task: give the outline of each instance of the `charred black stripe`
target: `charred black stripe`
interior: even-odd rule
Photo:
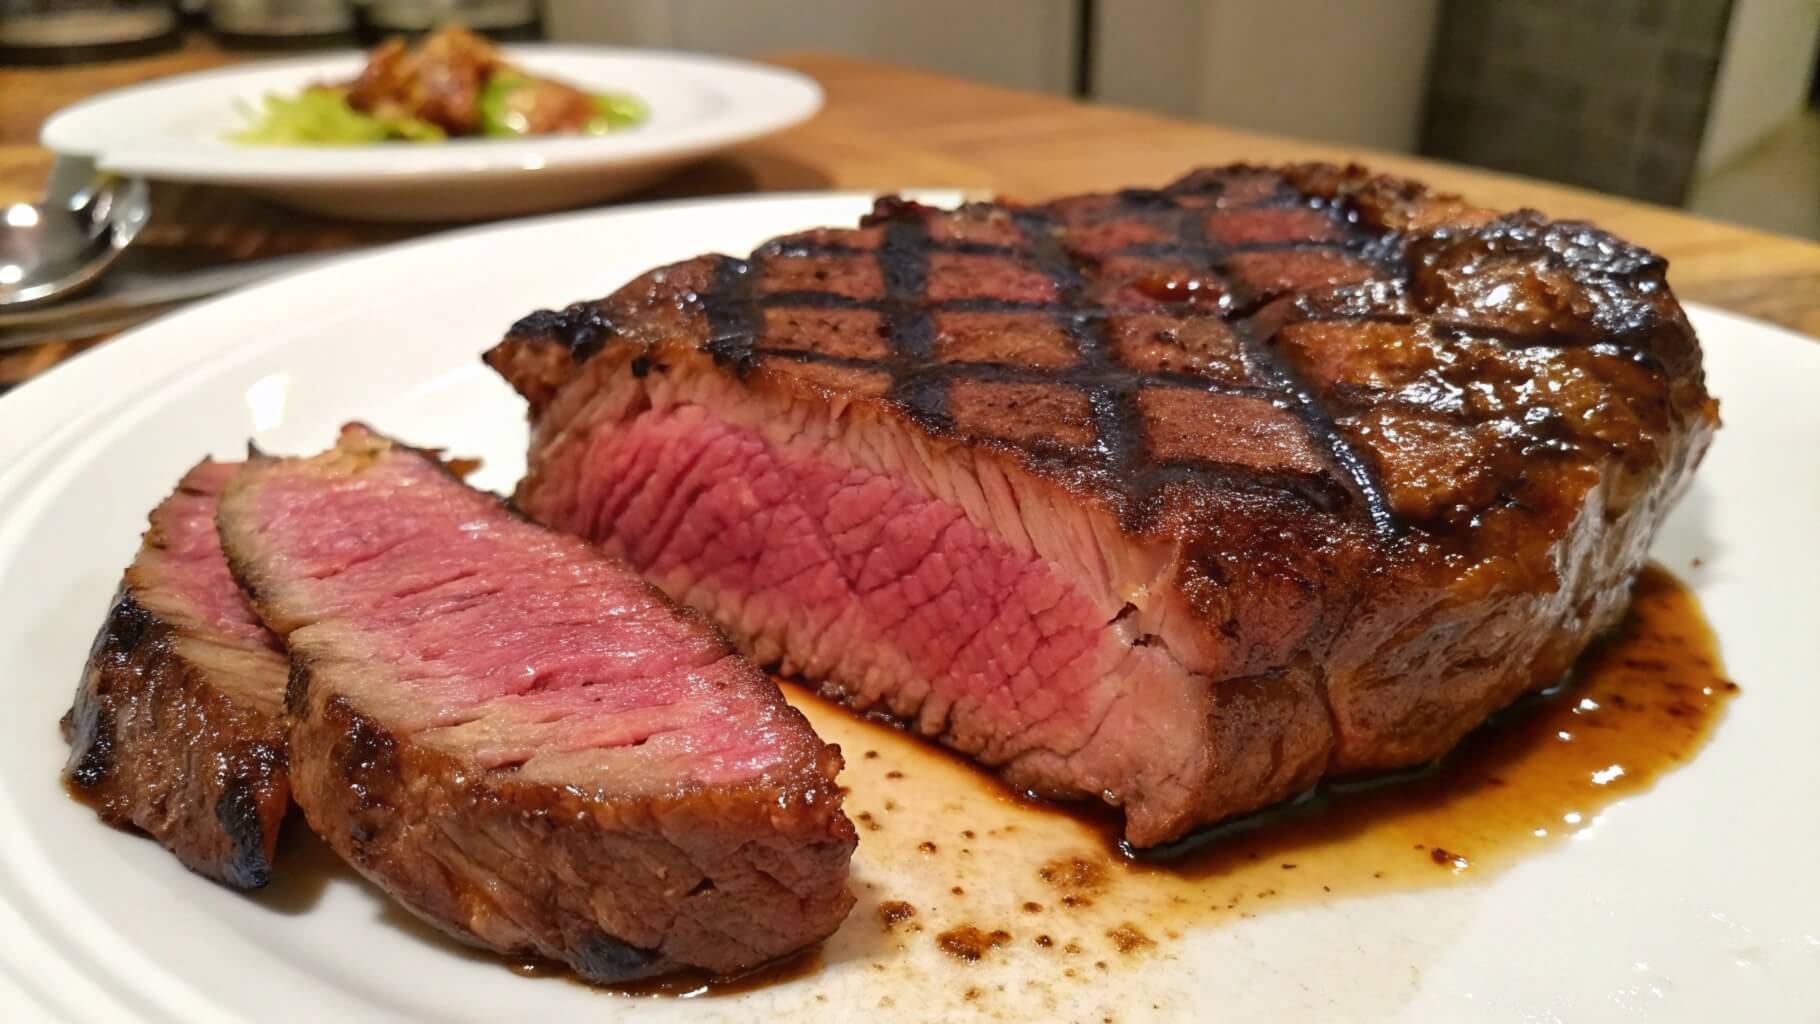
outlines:
[[[1339,431],[1332,415],[1316,392],[1305,383],[1283,357],[1273,334],[1259,338],[1247,320],[1234,320],[1233,326],[1250,362],[1280,396],[1284,405],[1301,419],[1308,432],[1352,483],[1362,500],[1373,527],[1381,536],[1394,537],[1404,532],[1404,526],[1390,508],[1382,483],[1372,462]]]
[[[64,771],[71,784],[84,790],[94,790],[107,783],[117,767],[116,726],[109,698],[104,693],[109,671],[148,671],[165,656],[166,646],[157,628],[157,620],[123,586],[117,593],[104,625],[94,644],[72,707],[66,719],[71,751]]]
[[[928,365],[934,358],[935,325],[928,309],[928,235],[926,223],[919,217],[893,219],[884,223],[884,238],[875,255],[884,283],[885,296],[881,310],[884,333],[893,350],[896,370],[889,396],[925,424],[948,426],[946,381],[908,373],[911,369]]]
[[[936,240],[929,243],[929,251],[951,254],[987,256],[1009,259],[1022,259],[1026,254],[1019,248],[991,243],[966,240]]]
[[[1290,493],[1325,513],[1343,509],[1351,499],[1350,493],[1332,477],[1321,475],[1266,471],[1247,466],[1238,466],[1207,460],[1178,460],[1160,464],[1146,471],[1153,485],[1177,482],[1203,484],[1212,483],[1225,489],[1268,497]]]
[[[836,293],[815,291],[776,291],[760,296],[756,301],[760,306],[772,308],[847,309],[882,312],[885,304],[881,300],[856,298]]]
[[[990,361],[939,363],[925,368],[925,375],[1011,383],[1056,383],[1083,389],[1158,387],[1189,389],[1239,397],[1268,399],[1276,397],[1274,392],[1260,387],[1215,382],[1192,374],[1174,371],[1140,371],[1114,364],[1098,367],[1083,366],[1050,368]],[[813,350],[786,349],[758,346],[753,351],[758,358],[779,358],[797,362],[824,364],[859,370],[894,371],[891,364],[872,359],[837,355]]]
[[[585,363],[601,350],[614,333],[614,327],[594,302],[579,302],[559,310],[537,310],[523,317],[508,330],[507,339],[525,341],[552,341],[567,348],[575,364]]]
[[[232,852],[222,866],[224,880],[229,884],[242,889],[256,889],[268,884],[272,875],[272,865],[265,855],[265,834],[259,811],[257,795],[248,779],[241,777],[229,778],[217,799],[215,813],[217,823],[232,846]]]
[[[1080,315],[1085,278],[1068,249],[1062,244],[1055,221],[1045,209],[1015,209],[1013,219],[1032,247],[1032,263],[1051,280],[1057,292],[1056,315],[1076,350],[1081,368],[1088,373],[1102,375],[1114,364],[1106,338],[1104,317]],[[1126,473],[1148,461],[1136,396],[1142,382],[1128,375],[1122,379],[1088,383],[1085,387],[1095,427],[1098,449],[1112,467]]]
[[[708,291],[699,296],[706,321],[706,337],[703,348],[718,362],[732,366],[739,375],[748,372],[755,363],[753,349],[762,326],[760,315],[750,298],[758,271],[751,262],[722,256],[717,259]]]
[[[883,300],[857,298],[834,293],[810,291],[778,291],[756,297],[753,301],[756,306],[766,309],[823,309],[886,312],[888,304]],[[1052,316],[1061,311],[1054,303],[986,298],[961,298],[927,302],[921,307],[932,314],[948,313],[1021,314]],[[1094,319],[1143,313],[1157,313],[1185,318],[1206,316],[1206,307],[1185,303],[1160,303],[1139,309],[1086,306],[1066,311],[1072,317]]]
[[[1338,431],[1331,416],[1314,393],[1281,358],[1270,337],[1258,337],[1247,317],[1272,297],[1253,294],[1232,276],[1222,259],[1208,259],[1197,264],[1220,279],[1233,303],[1225,318],[1232,327],[1249,364],[1281,406],[1296,414],[1314,443],[1326,450],[1336,467],[1350,480],[1363,502],[1375,530],[1388,537],[1400,533],[1403,528],[1391,512],[1374,468]],[[1206,207],[1178,205],[1172,198],[1174,239],[1186,252],[1210,251],[1206,233]]]

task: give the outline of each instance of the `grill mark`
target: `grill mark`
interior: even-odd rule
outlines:
[[[855,258],[875,254],[875,249],[844,242],[800,239],[780,239],[767,242],[754,252],[754,257],[811,258],[833,257],[838,258]],[[921,245],[926,252],[950,254],[990,256],[1013,259],[1021,258],[1024,254],[1022,250],[1013,246],[959,239],[941,240],[929,239]]]
[[[1079,365],[1090,374],[1103,375],[1113,364],[1106,339],[1104,318],[1079,315],[1085,279],[1070,253],[1057,238],[1054,219],[1042,208],[1013,210],[1012,220],[1032,246],[1031,263],[1048,277],[1058,293],[1054,313],[1077,352]],[[1130,473],[1148,461],[1135,394],[1141,382],[1134,377],[1118,381],[1083,382],[1094,422],[1098,450],[1116,471]]]
[[[699,295],[706,321],[706,338],[702,347],[718,362],[730,365],[742,376],[756,364],[754,349],[761,325],[760,317],[750,297],[760,270],[755,263],[723,256],[717,258],[708,292]]]
[[[894,305],[891,299],[864,299],[835,293],[814,291],[777,291],[760,297],[757,302],[768,308],[800,308],[854,310],[890,313]],[[1054,313],[1053,303],[1013,300],[986,297],[921,302],[921,309],[932,312],[1033,313]],[[1118,310],[1097,310],[1096,315],[1115,315]]]
[[[1394,538],[1404,532],[1404,526],[1390,508],[1387,496],[1374,466],[1339,430],[1332,414],[1317,395],[1288,364],[1274,343],[1275,331],[1264,337],[1257,337],[1248,319],[1235,319],[1232,325],[1249,360],[1279,394],[1289,410],[1301,419],[1309,434],[1351,481],[1363,501],[1373,528],[1381,537]]]
[[[920,217],[886,221],[883,240],[875,255],[884,282],[885,296],[880,310],[885,335],[892,348],[896,370],[887,397],[903,406],[915,419],[947,429],[952,423],[947,408],[946,380],[914,371],[929,364],[934,357],[935,324],[927,307],[929,238],[926,224]]]
[[[1045,368],[991,361],[938,363],[927,368],[925,374],[987,382],[1061,384],[1081,389],[1159,387],[1188,389],[1235,397],[1273,399],[1278,393],[1264,387],[1217,382],[1180,371],[1139,371],[1115,364],[1098,367]],[[761,345],[751,350],[758,359],[778,358],[803,363],[814,363],[858,370],[891,370],[890,365],[873,359],[838,355],[812,350],[775,348]]]
[[[1224,203],[1235,186],[1250,192],[1256,183],[1242,175],[1114,194],[1112,204],[1068,211],[1067,228],[1130,217],[1172,227],[1177,239],[1122,247],[1112,253],[1143,258],[1183,257],[1229,287],[1221,305],[1163,303],[1136,308],[1072,307],[1059,322],[1071,337],[1084,328],[1104,333],[1106,316],[1158,313],[1191,320],[1217,316],[1234,330],[1252,373],[1247,385],[1218,384],[1183,373],[1144,373],[1082,366],[1053,370],[988,362],[906,366],[903,360],[859,360],[764,347],[762,310],[798,307],[890,312],[891,299],[860,299],[814,291],[752,295],[755,273],[742,277],[744,302],[723,300],[709,310],[725,317],[709,334],[721,339],[719,355],[746,367],[766,358],[828,363],[889,373],[894,397],[924,407],[944,402],[947,383],[956,379],[999,380],[1074,387],[1087,396],[1096,421],[1119,415],[1103,398],[1148,387],[1198,387],[1216,393],[1268,399],[1300,420],[1308,436],[1329,458],[1328,480],[1361,505],[1375,531],[1392,536],[1424,525],[1403,523],[1390,509],[1370,446],[1349,443],[1334,422],[1372,403],[1450,422],[1477,423],[1477,419],[1379,393],[1368,397],[1337,386],[1318,392],[1255,313],[1284,294],[1240,286],[1229,258],[1251,251],[1342,251],[1374,263],[1382,276],[1354,285],[1294,292],[1294,312],[1287,320],[1271,314],[1277,330],[1300,323],[1378,323],[1417,327],[1444,341],[1475,338],[1513,349],[1576,349],[1666,372],[1645,341],[1657,322],[1649,318],[1648,295],[1660,285],[1660,260],[1580,224],[1543,222],[1533,213],[1510,214],[1489,225],[1433,231],[1380,229],[1349,193],[1320,197],[1297,190],[1279,176],[1274,191],[1245,202]],[[1611,300],[1627,315],[1620,323],[1594,323],[1597,339],[1529,325],[1500,327],[1436,315],[1433,303],[1412,294],[1411,271],[1430,246],[1476,243],[1489,247],[1490,257],[1518,264],[1529,258],[1581,281],[1589,275],[1621,293]],[[1214,211],[1300,209],[1321,211],[1346,233],[1341,241],[1272,240],[1221,246],[1207,241],[1203,218]],[[566,343],[579,363],[610,339],[613,326],[585,303],[559,312],[539,311],[513,330]],[[929,253],[951,252],[1005,258],[1032,270],[1045,257],[1026,246],[929,239],[923,217],[934,211],[905,204],[893,216],[923,236],[914,247],[926,272]],[[986,298],[929,302],[925,292],[917,306],[925,316],[955,311],[1056,317],[1059,304]],[[753,264],[768,256],[878,256],[878,246],[834,241],[774,240],[755,250]],[[1149,483],[1142,466],[1113,487],[1133,496]],[[1018,210],[1002,204],[969,204],[957,213],[979,210],[1017,220]],[[1521,435],[1542,446],[1560,443],[1527,429]],[[1202,468],[1176,466],[1167,471],[1184,479]],[[1039,208],[1037,215],[1060,218],[1054,204]],[[1354,309],[1321,308],[1338,298]],[[884,227],[890,220],[869,218],[866,224]],[[1382,307],[1416,302],[1401,312]]]
[[[1175,372],[1142,373],[1116,365],[1106,340],[1104,318],[1138,311],[1082,305],[1083,273],[1054,231],[1056,220],[1046,207],[1014,209],[1010,215],[1031,248],[956,240],[931,240],[922,217],[884,221],[884,241],[875,249],[835,241],[774,241],[758,248],[753,257],[875,256],[886,283],[883,299],[862,299],[819,291],[788,291],[753,297],[751,266],[724,260],[717,268],[715,294],[742,298],[709,303],[711,351],[743,369],[770,357],[890,372],[889,397],[932,426],[951,428],[945,402],[948,381],[959,379],[1059,384],[1081,390],[1090,402],[1102,461],[1122,474],[1142,503],[1157,483],[1194,479],[1244,490],[1288,491],[1324,509],[1336,509],[1356,495],[1379,536],[1396,537],[1407,528],[1392,511],[1372,460],[1338,430],[1333,411],[1276,346],[1274,332],[1260,334],[1251,317],[1280,295],[1248,289],[1232,274],[1229,258],[1253,252],[1334,252],[1369,261],[1397,277],[1407,275],[1407,235],[1363,230],[1346,200],[1324,201],[1290,189],[1231,206],[1216,206],[1228,183],[1218,180],[1200,188],[1179,190],[1128,189],[1115,194],[1123,214],[1170,225],[1173,239],[1120,247],[1114,255],[1181,260],[1219,279],[1228,293],[1218,312],[1184,302],[1143,309],[1189,319],[1219,314],[1233,329],[1258,384],[1229,385]],[[1220,394],[1268,399],[1296,416],[1315,445],[1326,452],[1340,477],[1316,480],[1192,462],[1164,466],[1147,463],[1136,397],[1147,386],[1198,389]],[[943,312],[1031,314],[1055,317],[1074,344],[1080,365],[1060,371],[991,362],[934,364],[934,314]],[[760,308],[869,310],[881,314],[894,356],[885,362],[757,346],[756,318]],[[928,256],[934,251],[1008,258],[1042,271],[1057,287],[1055,303],[976,298],[931,302],[927,297]],[[1321,209],[1346,235],[1340,240],[1277,240],[1219,245],[1207,239],[1204,218],[1209,211],[1300,208]],[[1421,318],[1446,338],[1481,337],[1512,347],[1586,347],[1558,332],[1518,331],[1429,316]],[[1408,313],[1319,313],[1283,322],[1412,324],[1418,319]]]
[[[886,313],[891,306],[884,300],[858,298],[832,293],[809,291],[779,291],[757,296],[752,301],[757,307],[768,309],[804,309],[860,311]],[[1058,311],[1055,303],[988,298],[963,298],[922,303],[920,307],[930,313],[1054,314]],[[1190,303],[1164,303],[1160,302],[1132,308],[1085,306],[1069,311],[1070,316],[1092,319],[1139,314],[1158,314],[1184,318],[1193,318],[1206,314],[1206,307]]]
[[[1278,395],[1279,403],[1301,420],[1309,437],[1330,456],[1335,466],[1345,474],[1362,500],[1374,530],[1382,537],[1396,537],[1404,528],[1389,507],[1388,500],[1374,467],[1338,430],[1331,415],[1314,392],[1283,359],[1273,342],[1274,334],[1259,338],[1250,321],[1250,314],[1267,301],[1268,296],[1248,295],[1221,259],[1207,260],[1202,269],[1218,277],[1229,295],[1235,296],[1234,308],[1227,318],[1249,363],[1262,376],[1267,387]],[[1175,236],[1186,248],[1206,248],[1205,209],[1176,205]]]
[[[885,307],[884,301],[875,299],[863,299],[835,293],[814,291],[776,291],[759,296],[755,301],[765,308],[794,308],[860,310],[883,312]]]
[[[1351,499],[1350,493],[1333,478],[1322,475],[1265,470],[1208,460],[1175,460],[1153,466],[1148,473],[1159,484],[1174,483],[1213,484],[1231,490],[1270,497],[1290,493],[1322,511],[1332,513],[1340,511]]]

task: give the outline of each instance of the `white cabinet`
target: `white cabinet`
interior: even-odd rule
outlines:
[[[1071,95],[1085,53],[1097,99],[1259,131],[1406,151],[1417,142],[1438,0],[1372,0],[1363,4],[1319,0],[702,0],[547,0],[551,38],[748,54],[763,51],[826,50],[1026,89]]]
[[[1406,152],[1418,142],[1439,0],[1372,0],[1363,4],[1328,0],[1100,0],[1095,16],[1095,92],[1099,99],[1209,120],[1226,127]]]
[[[679,48],[733,54],[793,50],[823,50],[916,67],[1026,89],[1067,94],[1074,84],[1079,13],[1076,0],[548,0],[546,22],[551,39]]]

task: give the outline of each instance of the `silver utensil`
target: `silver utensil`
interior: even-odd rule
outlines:
[[[117,330],[165,311],[178,304],[223,292],[247,283],[323,263],[346,252],[297,254],[213,265],[178,271],[132,267],[133,258],[88,294],[56,305],[34,305],[22,308],[0,306],[0,350]]]
[[[149,189],[143,180],[101,177],[63,202],[17,203],[0,208],[0,309],[43,303],[71,294],[97,281],[140,232],[150,215]]]

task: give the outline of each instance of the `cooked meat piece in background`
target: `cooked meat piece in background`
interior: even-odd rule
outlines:
[[[413,50],[402,38],[391,38],[375,47],[360,75],[349,85],[348,104],[361,112],[416,117],[441,127],[451,135],[473,135],[480,130],[479,96],[487,78],[504,63],[500,54],[489,41],[457,26],[437,31]]]
[[[619,981],[690,966],[731,974],[792,952],[830,935],[853,903],[845,885],[855,834],[833,780],[841,762],[766,678],[695,614],[681,612],[624,567],[578,540],[525,522],[493,497],[466,487],[428,456],[351,425],[333,449],[310,459],[255,458],[227,490],[218,519],[230,565],[266,624],[286,639],[292,660],[290,752],[295,799],[316,831],[355,867],[422,917],[466,941],[507,953],[561,959],[590,981]]]
[[[283,704],[289,664],[277,639],[260,625],[227,570],[215,529],[216,502],[239,464],[205,461],[188,472],[175,491],[152,512],[148,531],[94,645],[63,729],[72,749],[64,771],[68,782],[108,823],[142,828],[192,870],[237,888],[252,889],[268,882],[281,823],[290,805],[284,746]]]
[[[1301,792],[1325,774],[1383,771],[1436,758],[1498,707],[1558,680],[1589,641],[1618,620],[1655,529],[1687,482],[1717,423],[1693,333],[1665,282],[1663,260],[1587,225],[1492,211],[1352,167],[1202,169],[1165,188],[941,211],[886,198],[858,229],[809,231],[764,244],[748,259],[706,256],[651,272],[606,299],[527,317],[486,357],[530,401],[534,435],[516,504],[537,520],[597,541],[678,600],[709,612],[753,659],[802,675],[857,708],[888,714],[1051,798],[1104,800],[1124,809],[1128,842],[1145,847]]]
[[[497,75],[510,75],[518,87],[508,91],[501,116],[511,123],[517,134],[549,134],[582,131],[599,112],[591,95],[568,84],[533,76],[508,64],[498,49],[486,39],[460,27],[447,27],[434,33],[413,49],[401,38],[390,39],[373,48],[360,75],[348,85],[347,103],[355,110],[375,115],[418,118],[440,127],[451,136],[481,135],[483,127],[482,97],[490,80]]]

